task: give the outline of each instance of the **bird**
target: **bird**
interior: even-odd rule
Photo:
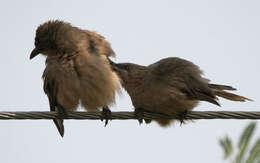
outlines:
[[[144,111],[161,113],[168,115],[176,113],[180,113],[180,120],[182,125],[186,113],[196,107],[200,101],[205,101],[219,106],[218,97],[221,97],[233,101],[252,101],[251,99],[231,93],[227,92],[237,90],[231,86],[215,84],[211,84],[209,79],[202,77],[203,73],[198,66],[189,61],[176,57],[167,57],[147,66],[144,66],[132,63],[116,63],[109,59],[112,68],[117,74],[120,79],[121,86],[126,90],[130,97],[135,110],[136,115],[139,122],[142,123]],[[165,127],[170,125],[173,120],[163,119],[158,119],[157,122],[160,126]],[[145,123],[149,123],[152,121],[145,118]]]
[[[39,54],[41,54],[46,57],[46,66],[42,76],[44,83],[43,88],[48,97],[50,110],[58,112],[59,118],[53,120],[61,136],[64,137],[64,131],[63,118],[66,117],[68,111],[75,111],[78,107],[80,105],[88,111],[97,111],[103,108],[102,119],[106,119],[105,124],[106,125],[111,113],[108,106],[115,102],[115,94],[120,91],[120,85],[118,77],[112,70],[107,57],[114,57],[115,54],[109,42],[102,36],[93,31],[85,30],[79,28],[71,25],[70,23],[60,20],[50,20],[38,26],[36,31],[34,44],[35,46],[30,55],[31,60]]]

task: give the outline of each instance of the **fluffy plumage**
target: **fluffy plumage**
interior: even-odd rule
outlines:
[[[55,20],[57,21],[49,21],[44,23],[37,28],[35,40],[35,47],[30,56],[31,59],[40,53],[46,57],[46,67],[43,74],[44,86],[44,91],[47,95],[49,99],[51,112],[56,110],[61,114],[67,111],[74,111],[77,107],[80,102],[87,111],[96,111],[100,108],[103,107],[107,108],[107,106],[113,103],[115,99],[115,94],[120,88],[117,76],[111,69],[108,59],[109,56],[115,56],[115,55],[109,43],[100,35],[94,32],[77,28],[66,22]],[[55,119],[54,121],[62,137],[64,133],[63,121],[62,119]]]

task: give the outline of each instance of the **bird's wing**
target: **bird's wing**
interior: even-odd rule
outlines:
[[[209,88],[208,84],[208,80],[201,77],[202,72],[201,71],[198,66],[195,65],[191,62],[178,58],[167,58],[159,61],[153,64],[148,66],[158,79],[159,81],[163,82],[168,85],[166,86],[173,87],[184,93],[189,99],[194,100],[198,100],[207,101],[217,105],[220,105],[218,104],[216,96],[213,91]]]
[[[44,86],[43,85],[44,91],[47,95],[49,100],[50,111],[56,111],[57,103],[57,102],[58,84],[56,80],[55,82],[55,78],[50,77],[48,72],[46,68],[43,74]],[[53,120],[59,132],[62,137],[64,136],[64,130],[63,119],[55,119]]]
[[[108,57],[110,56],[115,57],[115,54],[112,48],[111,47],[110,43],[106,40],[105,39],[104,37],[100,35],[95,32],[90,31],[86,30],[83,31],[87,34],[87,35],[89,42],[88,41],[89,45],[88,44],[89,50],[90,52],[95,54],[104,55]]]

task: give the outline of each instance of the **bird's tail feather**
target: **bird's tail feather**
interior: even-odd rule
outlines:
[[[235,88],[234,88],[231,86],[224,85],[214,84],[208,84],[209,87],[213,89],[220,90],[231,90],[232,91],[237,89]]]
[[[64,136],[64,130],[63,119],[55,119],[53,120],[59,132],[62,137]]]
[[[221,90],[213,89],[214,93],[218,96],[232,101],[238,101],[242,102],[249,101],[254,101],[250,99],[242,96],[231,93]]]

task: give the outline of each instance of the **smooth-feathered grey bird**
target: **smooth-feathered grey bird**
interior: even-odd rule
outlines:
[[[35,43],[35,47],[30,55],[30,60],[41,53],[42,55],[46,56],[46,67],[43,74],[44,86],[44,91],[48,97],[51,111],[58,111],[61,119],[54,119],[54,122],[61,136],[64,135],[63,117],[66,115],[66,111],[74,111],[80,103],[88,111],[98,111],[99,108],[103,108],[104,117],[106,120],[106,124],[110,111],[108,106],[114,102],[116,92],[120,91],[120,86],[117,75],[112,71],[108,59],[109,56],[116,56],[110,45],[102,36],[94,32],[77,28],[68,23],[57,20],[53,21],[48,21],[40,25],[36,30]]]
[[[170,57],[171,58],[166,58],[148,66],[143,66],[131,63],[115,63],[110,60],[111,65],[113,70],[117,73],[120,78],[121,83],[123,87],[128,93],[134,106],[138,116],[139,111],[143,110],[167,114],[180,113],[184,115],[186,112],[191,110],[198,105],[199,101],[206,101],[214,104],[220,106],[217,96],[225,98],[234,101],[251,101],[250,99],[234,94],[228,92],[225,90],[237,90],[230,86],[214,84],[210,84],[208,79],[202,77],[202,71],[196,65],[189,61],[180,58]],[[162,126],[166,126],[170,124],[171,120],[165,120],[155,120]],[[139,118],[139,122],[143,121]],[[146,122],[150,122],[148,119]]]

